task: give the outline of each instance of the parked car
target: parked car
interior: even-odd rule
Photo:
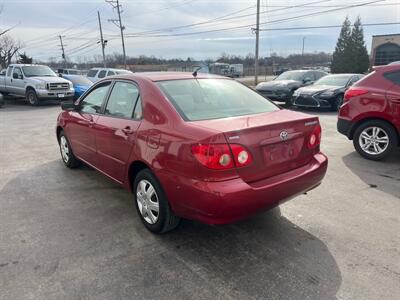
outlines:
[[[0,76],[0,92],[7,95],[8,94],[18,96],[25,96],[31,105],[39,105],[40,101],[44,99],[56,99],[65,100],[72,99],[74,95],[74,90],[71,82],[65,79],[58,77],[49,67],[42,65],[16,64],[9,65],[5,76]]]
[[[91,68],[86,76],[93,82],[95,82],[101,79],[109,76],[118,75],[128,74],[132,73],[131,71],[122,69],[104,68]]]
[[[260,93],[263,96],[274,101],[285,102],[288,106],[291,105],[291,98],[294,91],[300,87],[312,84],[315,81],[328,74],[318,70],[295,70],[293,71],[288,71],[283,73],[277,77],[272,81],[259,83],[256,87],[256,91]]]
[[[335,74],[331,75],[328,75],[321,78],[311,85],[297,89],[293,94],[292,99],[292,103],[294,106],[303,107],[328,108],[334,111],[338,111],[343,102],[343,98],[345,90],[365,75],[362,74]]]
[[[327,168],[327,158],[320,151],[321,128],[317,117],[293,111],[283,110],[251,89],[232,79],[207,74],[167,73],[139,73],[103,79],[90,88],[84,96],[74,103],[64,105],[57,121],[57,134],[62,160],[67,167],[74,168],[81,162],[85,162],[132,191],[139,216],[147,229],[157,233],[168,231],[178,224],[180,217],[197,220],[209,224],[220,224],[233,222],[278,205],[284,201],[314,188],[321,183]]]
[[[0,92],[0,109],[4,104],[4,98],[2,94]]]
[[[400,126],[400,65],[390,65],[377,67],[368,75],[356,83],[345,92],[344,99],[344,103],[340,109],[337,127],[339,132],[347,136],[353,143],[355,148],[360,155],[368,159],[375,160],[380,160],[385,158],[399,146]]]
[[[60,74],[78,75],[82,75],[82,72],[81,71],[76,69],[72,69],[60,68],[61,69],[57,69],[57,73]]]
[[[72,82],[75,92],[74,97],[75,101],[77,99],[89,89],[93,84],[94,83],[87,78],[87,77],[80,75],[62,75],[62,78],[64,78]]]

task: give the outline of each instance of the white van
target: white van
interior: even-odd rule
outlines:
[[[123,69],[105,68],[93,68],[91,69],[90,69],[87,75],[87,78],[93,82],[95,82],[99,80],[108,76],[119,75],[123,74],[127,74],[132,73],[131,71]]]

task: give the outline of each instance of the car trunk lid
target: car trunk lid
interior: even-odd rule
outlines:
[[[307,146],[308,140],[316,126],[319,126],[318,118],[313,116],[287,110],[280,110],[278,111],[246,116],[222,119],[200,121],[194,122],[198,125],[223,132],[229,144],[239,144],[248,149],[251,154],[253,159],[252,163],[247,166],[241,167],[237,167],[237,172],[242,179],[247,182],[253,182],[292,170],[307,164],[315,153],[315,149],[309,149]]]

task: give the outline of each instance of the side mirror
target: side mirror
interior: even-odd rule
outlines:
[[[74,104],[76,103],[72,101],[66,101],[61,103],[61,109],[65,111],[74,111],[78,110],[78,105]]]
[[[312,83],[312,82],[311,78],[306,77],[306,78],[303,79],[303,83]]]
[[[17,73],[13,73],[13,77],[12,75],[13,79],[19,79],[19,75]]]

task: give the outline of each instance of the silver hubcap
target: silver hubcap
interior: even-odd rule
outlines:
[[[69,150],[67,141],[65,137],[63,136],[61,136],[60,141],[60,147],[62,158],[63,159],[65,163],[67,163],[69,159]]]
[[[368,127],[363,130],[359,138],[359,144],[362,150],[367,153],[371,155],[378,155],[384,152],[387,148],[389,144],[389,137],[385,130],[379,127]]]
[[[157,222],[159,215],[159,202],[157,194],[154,188],[150,182],[146,180],[141,180],[137,186],[136,195],[137,202],[140,213],[147,223],[151,224],[155,224]]]

